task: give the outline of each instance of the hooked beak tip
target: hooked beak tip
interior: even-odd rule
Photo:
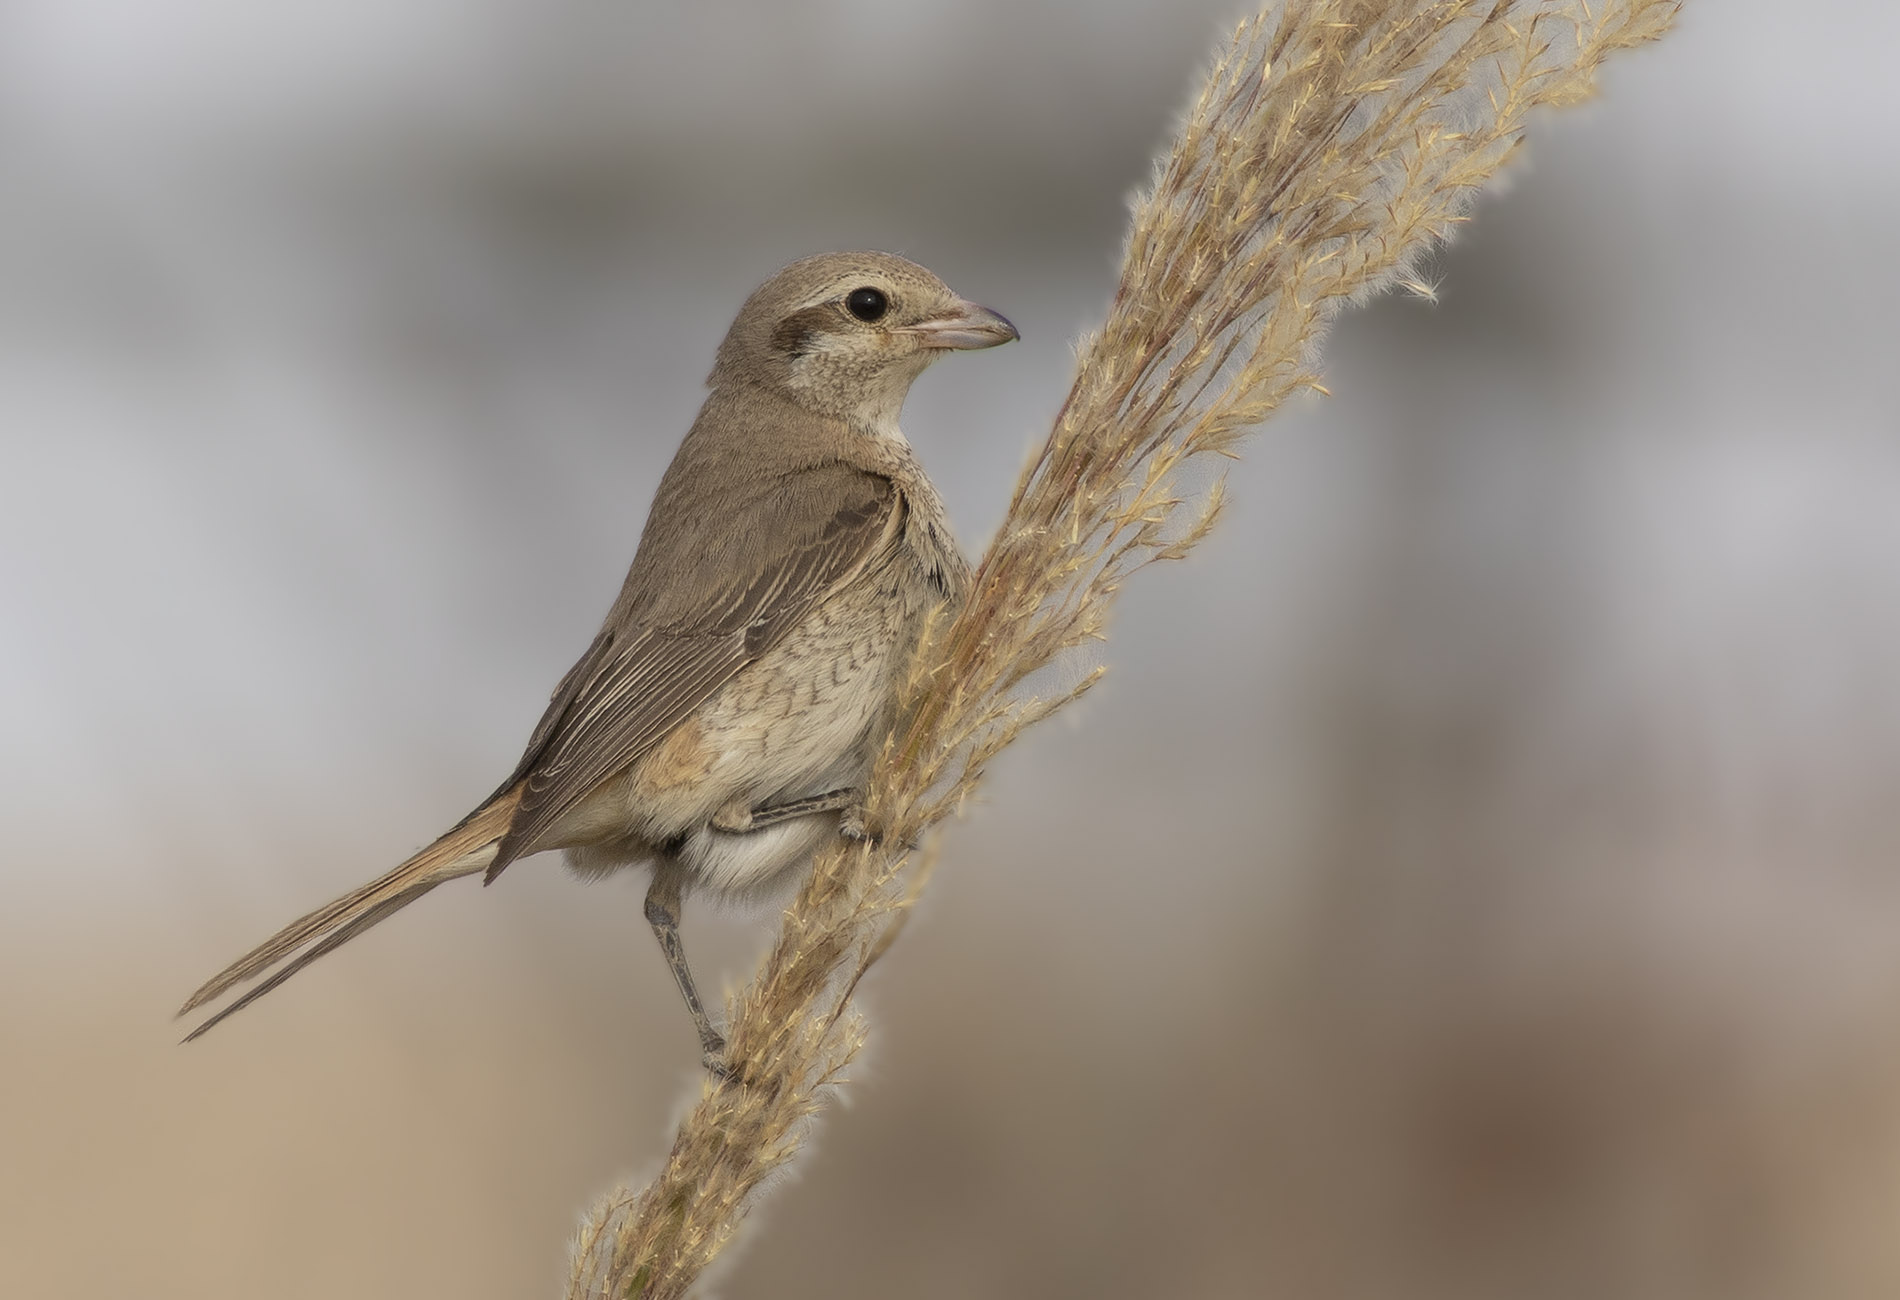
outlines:
[[[999,313],[973,303],[962,302],[946,315],[911,326],[901,332],[915,335],[923,347],[962,350],[972,350],[993,347],[1018,339],[1020,335],[1015,326]]]

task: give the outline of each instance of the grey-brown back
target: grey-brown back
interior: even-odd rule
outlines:
[[[558,688],[506,788],[526,777],[523,802],[489,872],[490,880],[515,857],[536,850],[538,839],[602,781],[648,753],[732,677],[775,645],[831,593],[859,576],[885,549],[902,543],[906,499],[893,479],[851,462],[862,436],[762,388],[742,385],[715,389],[662,480],[630,571],[596,641]]]

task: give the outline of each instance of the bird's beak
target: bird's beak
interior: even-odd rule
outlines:
[[[916,336],[920,345],[929,348],[968,350],[992,347],[1020,338],[1017,329],[1002,315],[974,303],[959,301],[947,314],[892,331]]]

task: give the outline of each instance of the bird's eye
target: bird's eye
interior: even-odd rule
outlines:
[[[850,292],[845,301],[845,306],[853,317],[867,323],[876,322],[886,314],[889,304],[887,297],[882,291],[871,287],[863,287]]]

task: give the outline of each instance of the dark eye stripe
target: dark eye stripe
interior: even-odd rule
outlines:
[[[835,307],[822,304],[792,314],[779,322],[772,335],[772,345],[778,350],[795,357],[801,355],[810,349],[814,336],[823,332],[828,324],[836,329]]]

